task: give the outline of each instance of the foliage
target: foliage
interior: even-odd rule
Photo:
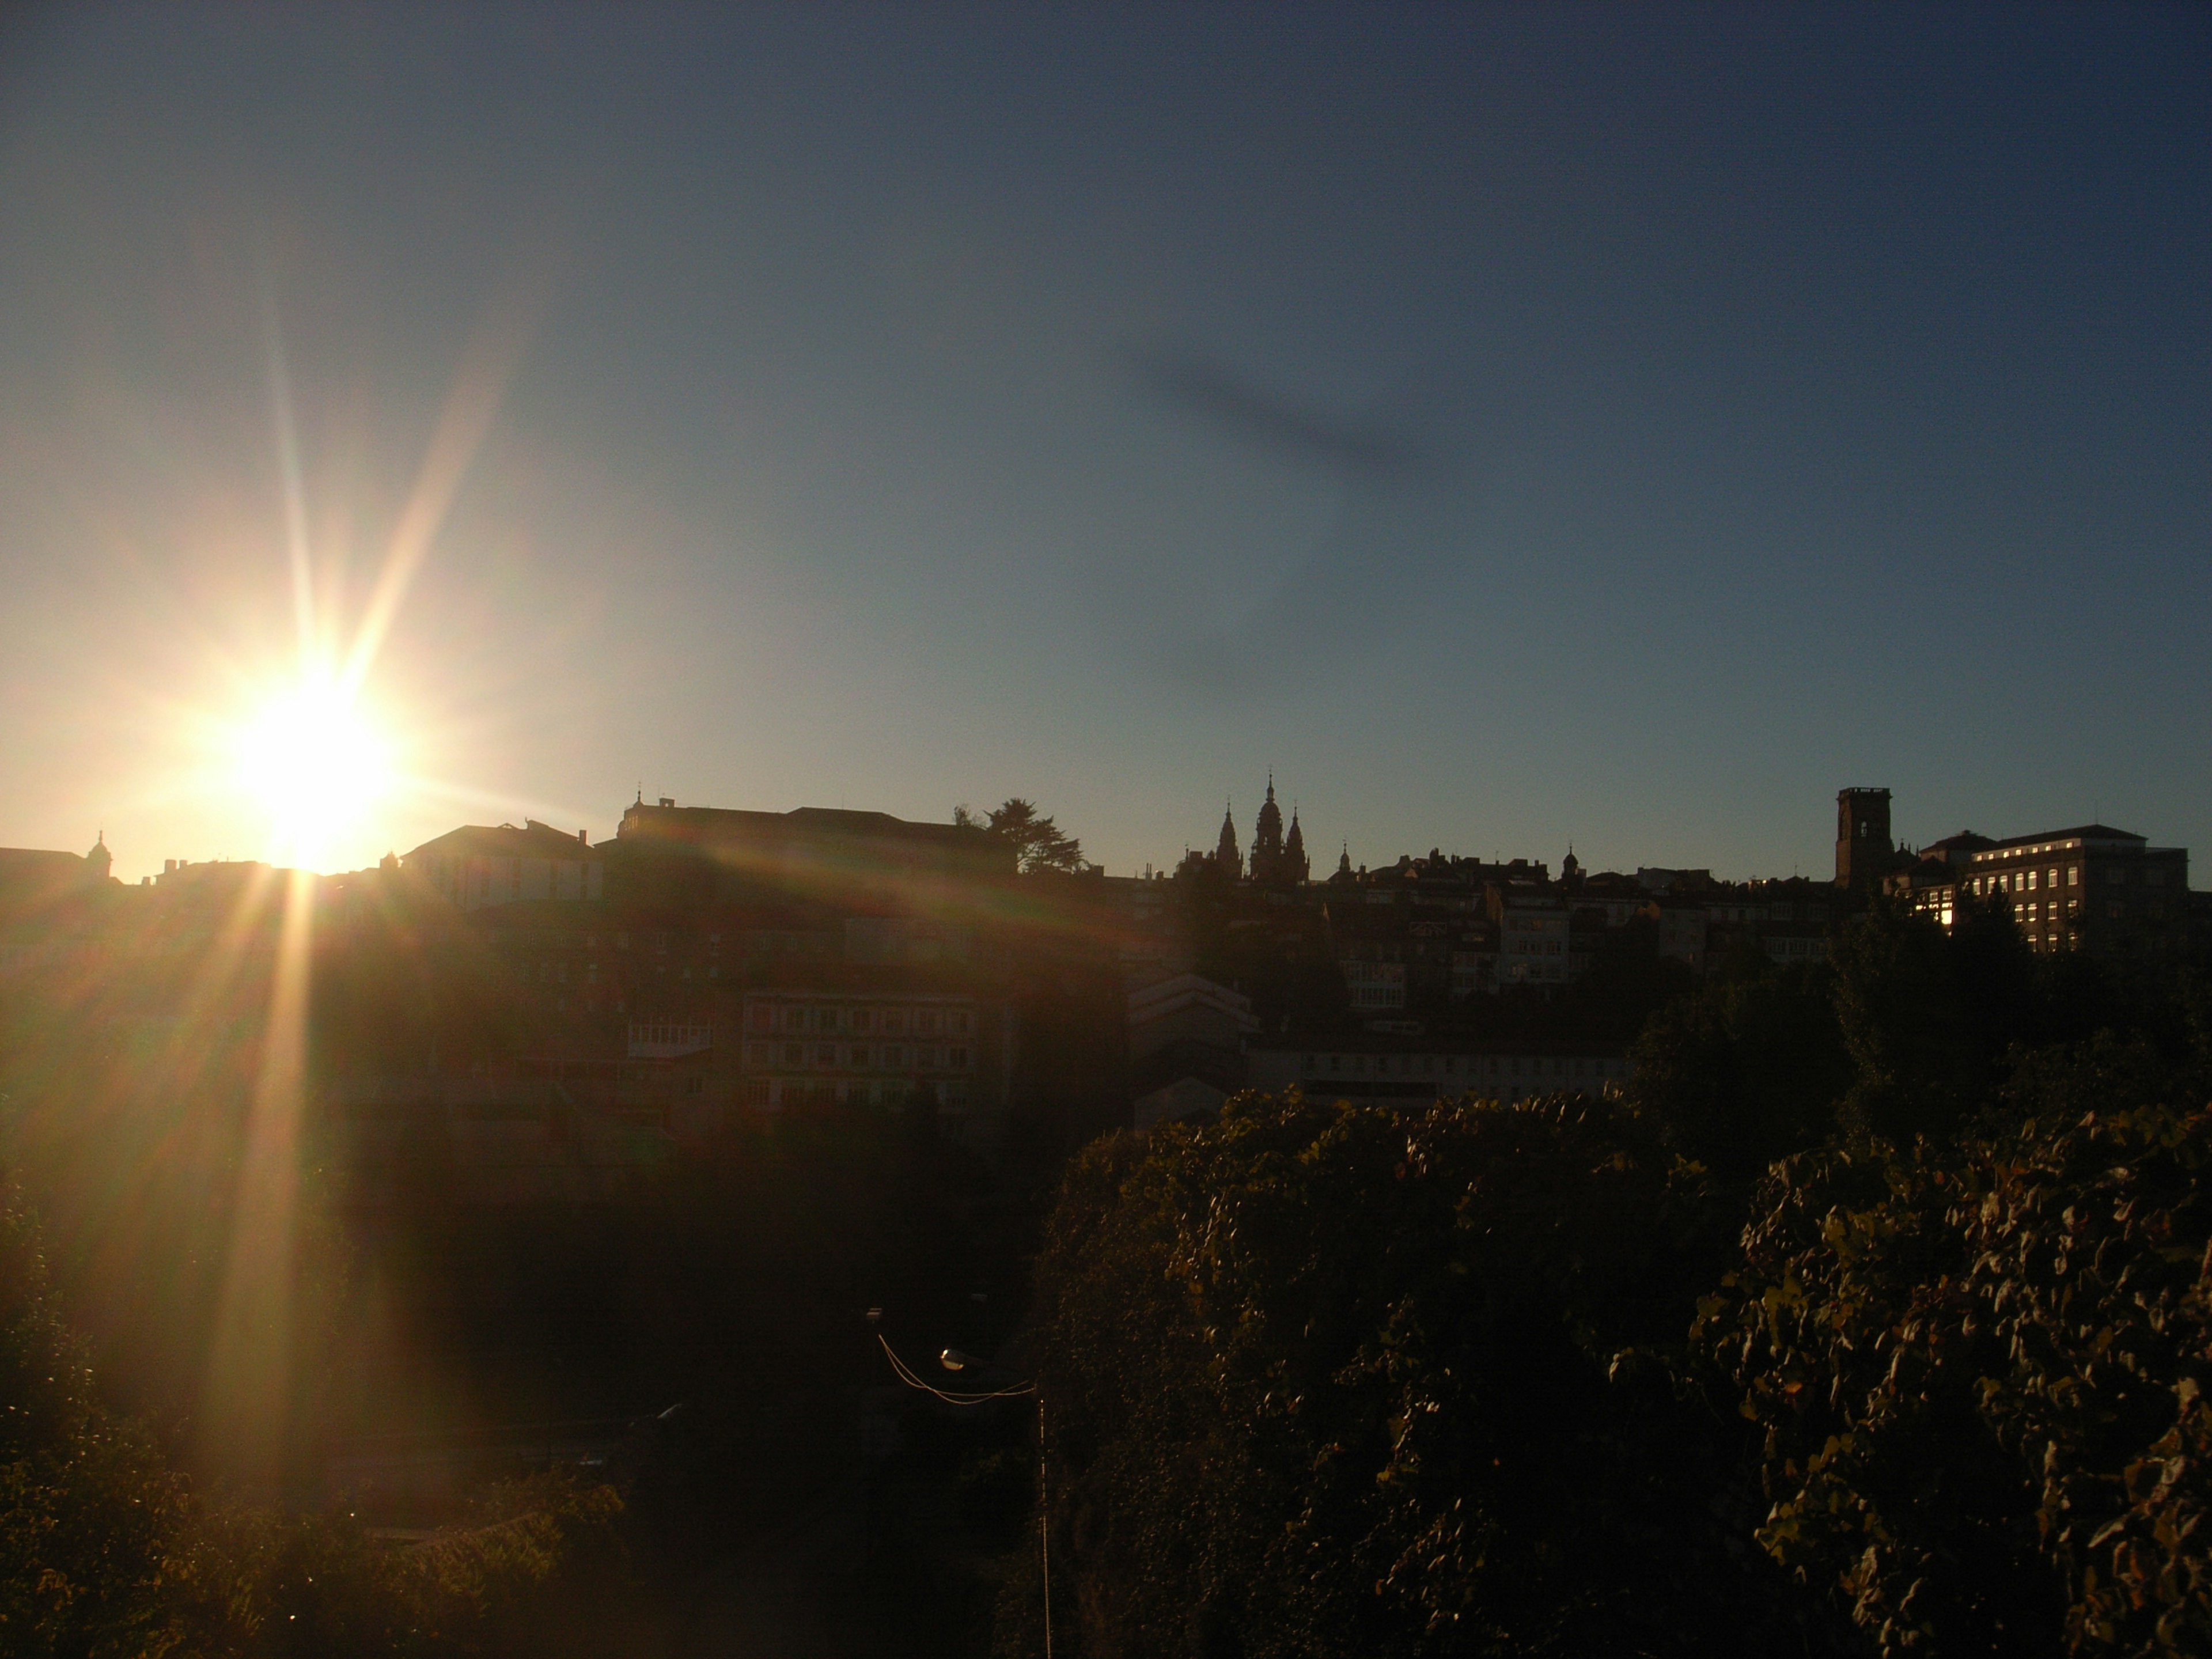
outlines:
[[[1700,1171],[1672,1158],[1625,1106],[1565,1097],[1507,1105],[1442,1102],[1418,1113],[1249,1096],[1231,1101],[1218,1126],[1100,1143],[1072,1166],[1039,1268],[1042,1387],[1052,1423],[1054,1552],[1074,1563],[1071,1610],[1087,1652],[1285,1654],[1759,1651],[1776,1637],[1776,1609],[1719,1518],[1731,1511],[1711,1421],[1679,1405],[1649,1352],[1680,1339],[1717,1233]]]
[[[2212,1224],[2198,1188],[2212,1146],[2212,1110],[2168,1107],[2145,1092],[2146,1056],[2112,1043],[2025,1066],[2009,1094],[2014,1123],[1955,1145],[1868,1141],[1823,1150],[1777,1166],[1760,1188],[1741,1269],[1701,1304],[1697,1334],[1765,1436],[1761,1472],[1772,1504],[1759,1540],[1807,1587],[1835,1595],[1882,1653],[2201,1652],[2212,1644],[2212,1569],[2201,1521],[2212,1490],[2212,1428],[2203,1392],[2212,1381]]]
[[[619,1560],[615,1524],[623,1505],[611,1489],[545,1478],[494,1490],[471,1523],[405,1549],[377,1540],[351,1518],[201,1505],[141,1425],[112,1416],[96,1397],[80,1343],[60,1318],[31,1218],[11,1189],[0,1204],[0,1647],[11,1656],[317,1656],[489,1654],[538,1650],[560,1590]]]
[[[981,820],[966,805],[954,808],[954,823],[983,830],[984,833],[1013,850],[1018,869],[1024,874],[1048,871],[1079,874],[1085,868],[1079,839],[1061,833],[1052,817],[1039,814],[1033,803],[1019,797],[1011,798]]]
[[[150,1644],[162,1618],[166,1545],[185,1511],[183,1485],[166,1470],[147,1436],[133,1425],[112,1421],[99,1405],[82,1346],[59,1318],[34,1223],[11,1188],[0,1196],[0,1648],[16,1655],[134,1653]]]

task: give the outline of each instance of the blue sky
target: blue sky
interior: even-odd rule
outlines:
[[[1211,841],[1227,794],[1246,833],[1268,767],[1328,856],[1448,851],[1825,873],[1839,786],[1891,786],[1901,836],[2025,832],[2099,816],[2212,856],[2212,25],[2202,9],[311,9],[182,8],[16,14],[0,39],[0,843],[80,847],[104,827],[124,872],[264,850],[267,808],[210,759],[208,735],[290,660],[295,634],[271,362],[289,393],[306,544],[326,627],[355,625],[434,452],[463,459],[364,684],[415,780],[365,811],[330,858],[357,864],[463,822],[538,816],[605,836],[632,793],[755,808],[845,804],[923,817],[1028,794],[1120,873]],[[483,413],[476,442],[437,451],[456,408]]]

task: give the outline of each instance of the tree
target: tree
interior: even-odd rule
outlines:
[[[1728,1535],[1754,1519],[1733,1486],[1734,1419],[1708,1419],[1678,1399],[1654,1352],[1676,1346],[1729,1240],[1698,1170],[1673,1157],[1625,1103],[1559,1097],[1507,1105],[1452,1100],[1412,1110],[1244,1095],[1228,1103],[1218,1124],[1098,1142],[1072,1164],[1038,1267],[1040,1383],[1052,1422],[1054,1560],[1085,1653],[1297,1656],[1765,1653],[1790,1646],[1777,1576]]]
[[[1757,1540],[1808,1589],[1834,1597],[1882,1654],[2183,1654],[2212,1648],[2212,1560],[2203,1521],[2212,1503],[2212,1224],[2201,1190],[2212,1156],[2212,1110],[2162,1103],[2168,1088],[2147,1047],[2106,1037],[2079,1051],[2029,1057],[2006,1092],[2014,1122],[1984,1137],[1899,1146],[1872,1139],[1828,1147],[1775,1165],[1756,1196],[1743,1267],[1701,1303],[1697,1337],[1727,1376],[1722,1390],[1764,1436],[1762,1480],[1771,1505]]]
[[[165,1468],[149,1437],[135,1424],[112,1419],[95,1397],[83,1346],[60,1318],[35,1224],[12,1190],[0,1190],[0,1647],[20,1656],[161,1651],[166,1550],[185,1513],[184,1484]]]
[[[980,819],[965,804],[954,808],[953,821],[957,825],[975,829],[1014,851],[1020,872],[1033,873],[1048,870],[1078,874],[1085,867],[1079,839],[1061,833],[1051,816],[1041,816],[1032,802],[1015,796]]]

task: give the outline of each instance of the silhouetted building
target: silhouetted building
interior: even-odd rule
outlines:
[[[1846,890],[1863,892],[1877,891],[1896,861],[1895,847],[1891,838],[1890,789],[1847,787],[1838,794],[1838,830],[1835,857],[1835,885]]]
[[[1130,993],[1127,1000],[1132,1119],[1137,1128],[1215,1111],[1227,1096],[1243,1085],[1246,1071],[1241,1045],[1260,1026],[1250,999],[1196,974],[1182,974]]]
[[[1486,890],[1488,916],[1498,927],[1497,978],[1499,985],[1554,986],[1565,984],[1571,974],[1571,917],[1567,903],[1542,884],[1533,882],[1490,883]]]
[[[532,818],[523,826],[464,826],[424,843],[403,857],[401,867],[421,877],[436,891],[462,910],[538,901],[572,903],[595,902],[603,896],[605,857],[579,831],[574,837]]]
[[[1257,884],[1285,888],[1304,885],[1310,877],[1310,865],[1295,811],[1286,836],[1270,775],[1264,803],[1258,815],[1249,860],[1249,878]]]
[[[1004,1069],[1010,1036],[1003,1009],[981,1007],[975,996],[880,983],[830,990],[762,989],[744,997],[742,1078],[744,1103],[760,1110],[840,1105],[904,1107],[927,1088],[939,1105],[963,1119],[977,1102],[978,1081]]]
[[[613,845],[623,879],[653,867],[670,876],[681,870],[705,878],[690,896],[731,898],[763,890],[797,892],[888,886],[909,894],[949,883],[963,886],[1013,876],[1016,857],[1013,848],[974,825],[907,821],[882,812],[804,806],[784,813],[678,805],[665,798],[656,805],[638,801],[624,811]]]

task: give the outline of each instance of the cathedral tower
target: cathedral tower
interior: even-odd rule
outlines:
[[[1277,804],[1270,773],[1264,803],[1257,816],[1250,857],[1250,873],[1254,882],[1270,884],[1280,884],[1285,882],[1284,833],[1282,816]]]
[[[1229,879],[1239,879],[1243,872],[1243,862],[1240,853],[1231,809],[1225,805],[1224,817],[1214,857],[1218,873]]]
[[[1303,885],[1309,880],[1310,866],[1305,848],[1295,806],[1283,851],[1284,878],[1291,884]]]

